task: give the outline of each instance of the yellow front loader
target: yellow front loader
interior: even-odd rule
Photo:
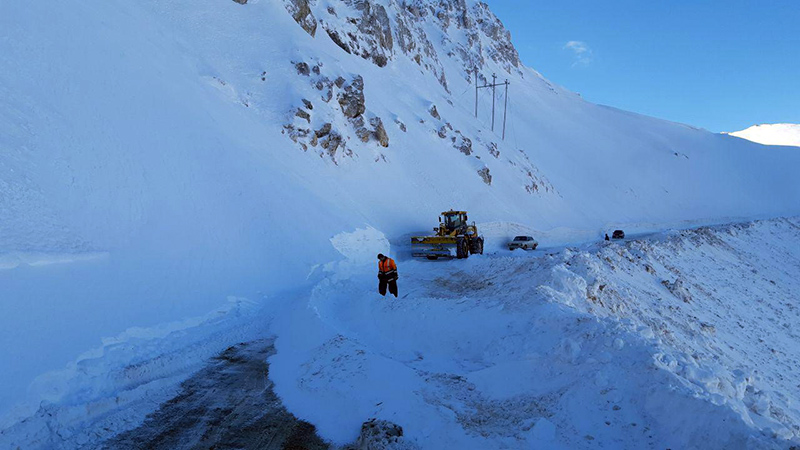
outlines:
[[[435,234],[431,236],[411,236],[412,252],[413,257],[425,257],[432,260],[440,258],[468,258],[470,254],[483,254],[484,238],[478,234],[478,229],[474,222],[469,223],[466,211],[449,210],[441,213],[439,226],[434,228]]]

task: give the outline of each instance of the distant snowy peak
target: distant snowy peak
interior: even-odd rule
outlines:
[[[318,37],[320,29],[345,52],[362,57],[381,67],[400,57],[406,57],[432,73],[447,90],[447,75],[442,64],[443,58],[452,58],[460,62],[461,76],[469,79],[474,70],[484,68],[487,58],[492,60],[507,72],[522,74],[518,51],[512,46],[510,33],[485,3],[463,0],[344,0],[334,3],[311,0],[284,0],[287,9],[297,23],[312,36]],[[245,4],[247,0],[234,0]]]
[[[780,124],[766,124],[756,125],[741,131],[726,133],[728,134],[762,144],[769,145],[796,146],[800,147],[800,124],[793,124],[784,123]]]

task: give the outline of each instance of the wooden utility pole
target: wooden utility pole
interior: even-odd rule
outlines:
[[[506,121],[507,106],[508,100],[508,86],[509,82],[506,78],[505,84],[505,88],[504,107],[503,127],[502,136],[503,141],[505,137]]]
[[[478,115],[478,88],[479,90],[478,83],[478,69],[476,66],[475,71],[475,89],[476,87],[475,96],[475,116],[477,119]]]
[[[493,79],[491,87],[492,87],[492,121],[491,130],[494,131],[495,117],[495,96],[496,78],[496,74],[492,73],[492,79]]]

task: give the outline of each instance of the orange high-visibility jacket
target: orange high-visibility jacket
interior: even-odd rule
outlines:
[[[388,274],[393,273],[397,271],[397,267],[395,261],[391,258],[387,257],[384,261],[379,261],[379,272],[382,274]]]

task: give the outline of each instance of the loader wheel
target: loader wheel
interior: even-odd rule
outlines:
[[[458,238],[456,245],[456,255],[458,259],[468,258],[469,254],[468,244],[464,238]]]
[[[469,244],[469,250],[470,254],[483,254],[483,246],[484,242],[483,239],[479,238],[474,238]]]
[[[437,260],[438,258],[438,256],[427,256],[427,259],[430,260]]]

